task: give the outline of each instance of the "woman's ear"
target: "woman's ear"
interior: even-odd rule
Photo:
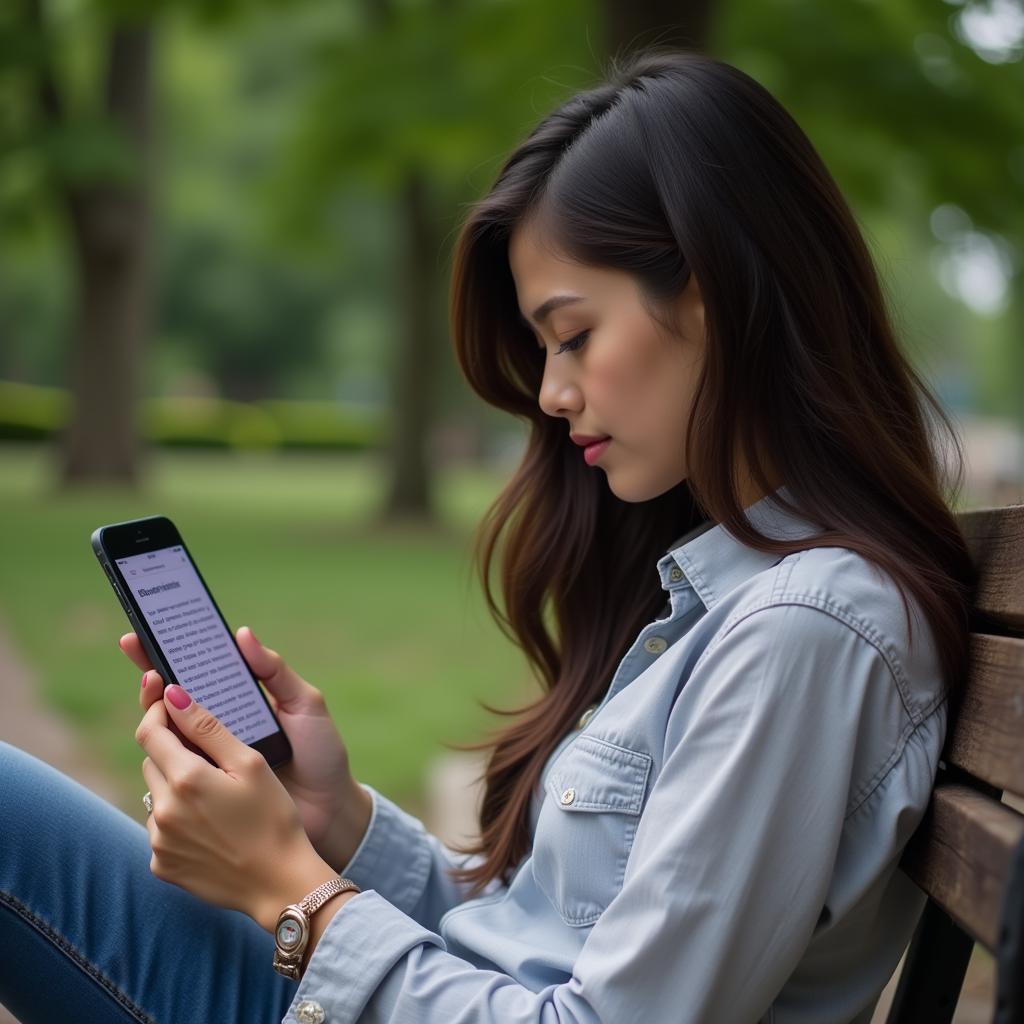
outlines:
[[[705,315],[703,299],[696,277],[691,271],[687,284],[680,294],[676,303],[675,314],[680,333],[685,337],[692,338],[701,338],[705,337],[704,329],[705,325]]]

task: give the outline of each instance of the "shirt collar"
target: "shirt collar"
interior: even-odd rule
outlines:
[[[657,563],[665,590],[689,584],[709,611],[729,592],[757,573],[778,563],[783,556],[759,551],[739,541],[719,523],[707,522],[680,537]],[[824,532],[823,528],[803,517],[787,511],[774,499],[779,496],[796,505],[791,491],[783,485],[774,492],[763,497],[745,509],[746,518],[759,532],[774,539],[800,539]],[[672,570],[676,565],[682,571],[686,582],[672,580]]]

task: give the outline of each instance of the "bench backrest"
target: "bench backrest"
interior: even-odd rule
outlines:
[[[997,999],[994,1024],[1024,1023],[1024,813],[1024,615],[1024,505],[961,512],[959,519],[980,574],[971,639],[971,661],[965,694],[955,717],[951,719],[930,806],[920,826],[908,844],[900,865],[929,898],[911,944],[888,1018],[888,1024],[944,1024],[951,1022],[974,942],[980,943],[997,958]]]

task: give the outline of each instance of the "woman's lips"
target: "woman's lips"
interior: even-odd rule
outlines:
[[[584,449],[584,458],[588,465],[594,465],[601,457],[610,443],[611,439],[610,437],[588,445]]]

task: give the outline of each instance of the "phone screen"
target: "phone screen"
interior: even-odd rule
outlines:
[[[178,681],[196,701],[211,712],[241,741],[251,744],[278,731],[278,726],[265,700],[255,687],[252,676],[187,553],[182,546],[172,546],[153,551],[113,559]]]

